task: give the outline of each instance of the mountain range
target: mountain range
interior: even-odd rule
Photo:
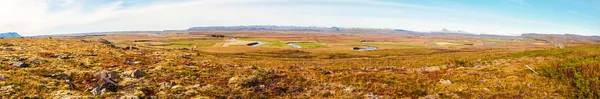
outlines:
[[[20,37],[22,36],[15,32],[8,32],[6,33],[0,33],[0,38],[11,38],[16,37]]]

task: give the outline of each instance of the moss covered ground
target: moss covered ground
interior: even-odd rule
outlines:
[[[212,53],[195,50],[160,49],[143,47],[138,50],[125,50],[107,45],[95,40],[64,40],[44,38],[12,38],[8,39],[0,39],[0,69],[0,97],[5,98],[124,98],[128,97],[147,98],[598,98],[600,90],[598,76],[600,45],[586,45],[570,46],[565,49],[546,48],[521,50],[509,49],[407,49],[336,53],[320,52],[307,52],[299,50],[284,49],[267,52],[227,53]],[[92,75],[103,70],[116,72],[120,77],[113,80],[118,84],[117,91],[108,91],[100,95],[95,95],[87,90],[99,81]],[[146,75],[139,78],[128,77],[128,72],[137,69],[143,71]],[[13,66],[15,62],[23,62],[30,65],[26,67]],[[71,81],[55,77],[59,74],[66,74]],[[526,67],[526,65],[531,67],[537,74]],[[69,81],[76,87],[71,88]]]

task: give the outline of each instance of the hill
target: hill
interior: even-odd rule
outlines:
[[[0,33],[0,38],[10,38],[17,37],[21,37],[18,33],[14,32],[9,32],[5,33]]]

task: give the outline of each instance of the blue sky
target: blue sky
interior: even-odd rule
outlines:
[[[518,35],[522,33],[570,34],[593,35],[600,35],[600,1],[596,0],[0,0],[0,32],[15,31],[27,36],[36,35],[115,31],[175,30],[198,26],[212,26],[217,25],[221,26],[238,25],[276,25],[319,26],[328,27],[332,26],[345,27],[383,28],[402,29],[426,32],[440,30],[444,28],[451,30],[458,30],[476,33],[510,35]]]

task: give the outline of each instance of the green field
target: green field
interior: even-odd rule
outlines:
[[[317,43],[307,42],[302,42],[300,43],[296,43],[296,45],[301,46],[303,48],[316,48],[325,47],[328,45],[326,44]]]
[[[286,43],[282,42],[279,40],[268,39],[260,38],[238,38],[238,40],[251,41],[261,41],[266,43],[268,44],[262,45],[260,46],[275,47],[285,47],[287,46]]]

